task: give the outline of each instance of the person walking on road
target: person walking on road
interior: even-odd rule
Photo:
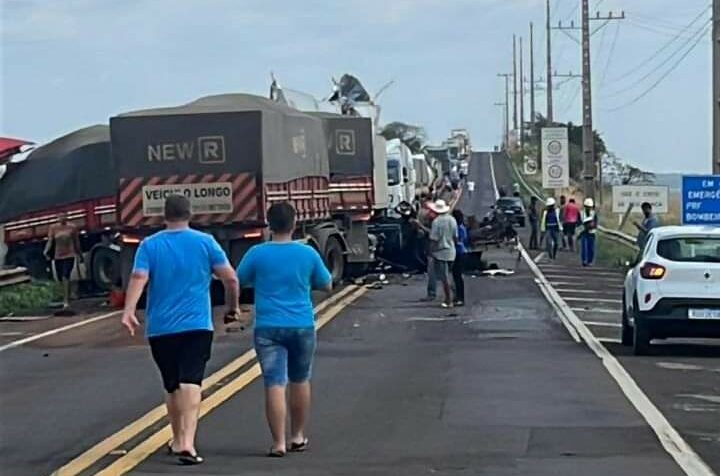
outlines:
[[[546,252],[550,260],[555,260],[556,259],[559,246],[561,219],[559,211],[556,207],[556,200],[551,197],[546,200],[546,206],[542,213],[541,224],[541,231],[545,237]]]
[[[575,236],[578,223],[580,223],[580,210],[574,198],[570,198],[567,205],[565,206],[562,214],[563,224],[563,231],[568,247],[571,252],[575,252]]]
[[[305,430],[309,418],[311,395],[310,380],[316,345],[316,334],[311,290],[332,291],[332,277],[315,248],[292,240],[296,222],[296,211],[289,203],[278,203],[269,208],[267,215],[272,241],[252,247],[243,258],[237,269],[237,273],[241,286],[252,286],[255,290],[255,318],[254,345],[261,368],[265,386],[266,415],[273,441],[267,456],[282,457],[288,452],[302,452],[308,448],[309,442]],[[289,383],[290,439],[286,438],[286,420],[287,412],[286,389]]]
[[[538,201],[537,197],[533,195],[530,199],[530,203],[528,209],[528,219],[530,226],[531,232],[529,242],[529,249],[534,250],[539,249],[539,215],[537,207],[538,205]]]
[[[454,284],[455,296],[454,305],[459,307],[464,306],[465,298],[465,291],[463,273],[465,265],[465,257],[468,251],[469,246],[467,229],[464,223],[464,215],[458,208],[451,213],[457,224],[457,230],[456,255],[453,263],[452,272]]]
[[[647,239],[648,233],[654,228],[660,226],[659,220],[655,214],[653,213],[652,206],[649,202],[643,202],[641,206],[644,218],[641,223],[634,221],[633,223],[639,232],[636,240],[638,247],[642,250],[644,249]]]
[[[467,181],[467,187],[469,195],[469,196],[472,200],[473,193],[475,189],[475,182],[473,181]]]
[[[82,256],[78,230],[75,226],[68,222],[68,218],[65,212],[58,213],[58,223],[50,226],[48,234],[48,239],[43,253],[47,260],[52,260],[55,268],[55,273],[58,281],[62,283],[63,293],[63,309],[69,308],[71,292],[71,274],[77,262],[82,263]]]
[[[209,292],[213,273],[220,279],[224,285],[228,307],[226,317],[238,316],[239,287],[237,278],[224,252],[212,236],[189,228],[190,213],[190,201],[182,195],[172,195],[166,198],[164,209],[166,229],[143,240],[138,249],[128,288],[122,323],[133,337],[140,324],[136,316],[136,307],[145,287],[149,283],[146,317],[146,333],[153,357],[159,369],[166,393],[166,404],[173,435],[167,451],[177,458],[181,464],[194,465],[204,462],[194,446],[201,401],[201,384],[211,352],[213,333],[212,312]]]
[[[595,208],[593,198],[586,198],[584,201],[584,208],[581,214],[582,229],[580,237],[581,241],[581,262],[584,267],[590,266],[594,263],[596,246],[596,237],[598,222],[598,217]]]

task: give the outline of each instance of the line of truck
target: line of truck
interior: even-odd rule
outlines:
[[[288,200],[298,211],[297,237],[319,250],[336,282],[347,276],[363,273],[380,258],[412,267],[420,263],[414,229],[392,209],[401,202],[414,203],[421,189],[433,189],[440,180],[461,172],[471,153],[467,131],[454,131],[444,146],[446,156],[425,151],[414,155],[401,139],[384,140],[379,123],[379,109],[371,100],[351,101],[343,95],[303,112],[294,107],[284,94],[271,99],[245,94],[212,95],[178,106],[128,112],[111,118],[108,125],[98,125],[72,132],[32,151],[24,160],[10,164],[0,184],[0,221],[8,249],[7,264],[26,266],[34,276],[47,276],[48,266],[42,254],[49,228],[63,212],[80,231],[85,266],[76,271],[100,291],[124,288],[135,252],[143,237],[161,228],[164,198],[170,194],[188,195],[193,207],[193,226],[214,235],[235,265],[249,247],[268,238],[264,214],[272,203]]]

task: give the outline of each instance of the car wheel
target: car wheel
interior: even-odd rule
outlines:
[[[622,345],[627,346],[632,346],[634,341],[633,334],[633,328],[629,325],[627,311],[626,300],[623,294],[622,315],[622,322],[621,341]]]
[[[636,304],[633,310],[634,317],[633,336],[633,354],[638,356],[643,355],[649,355],[651,351],[651,346],[650,342],[652,338],[649,325],[639,314]]]

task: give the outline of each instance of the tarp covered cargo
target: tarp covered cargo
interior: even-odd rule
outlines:
[[[386,140],[399,139],[403,143],[414,153],[419,153],[423,148],[427,140],[427,133],[423,127],[407,124],[400,122],[392,122],[383,127],[381,134]]]
[[[104,125],[96,125],[72,132],[32,151],[24,161],[16,164],[9,163],[7,172],[0,183],[0,223],[7,222],[24,214],[67,204],[112,196],[116,193],[117,180],[110,150],[110,139],[109,128]]]
[[[373,170],[373,148],[372,125],[371,120],[366,118],[354,117],[324,112],[308,112],[308,114],[322,119],[328,151],[330,174],[331,178],[347,176],[372,176]]]
[[[110,118],[113,152],[120,177],[182,174],[213,173],[219,169],[229,172],[260,172],[266,181],[282,182],[305,176],[328,176],[329,168],[321,120],[263,97],[244,94],[224,94],[204,97],[182,106],[141,110],[127,113]],[[219,150],[217,158],[201,156],[214,151],[213,144],[225,146]],[[216,142],[200,140],[213,138],[223,139]],[[175,147],[185,145],[185,149]]]
[[[297,206],[300,219],[320,218],[327,215],[329,208],[327,196],[322,196],[322,190],[327,191],[329,165],[322,120],[262,97],[243,94],[227,94],[205,97],[181,106],[143,110],[119,115],[110,120],[113,155],[120,179],[119,206],[121,223],[126,226],[159,225],[165,193],[183,193],[191,198],[194,214],[199,222],[223,224],[234,222],[263,220],[264,207],[260,200],[264,189],[270,202],[274,200],[290,200]]]

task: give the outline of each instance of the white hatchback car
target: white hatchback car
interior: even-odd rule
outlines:
[[[720,227],[690,226],[665,226],[651,230],[637,263],[627,274],[624,285],[622,327],[622,344],[632,345],[635,355],[647,354],[650,350],[650,341],[654,338],[681,337],[720,337]]]

